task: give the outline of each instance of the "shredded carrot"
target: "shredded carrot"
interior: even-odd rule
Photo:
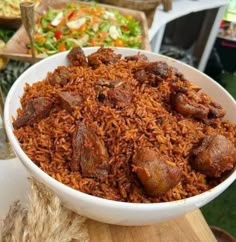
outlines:
[[[34,40],[41,42],[45,42],[46,40],[46,38],[44,36],[40,35],[34,35]]]
[[[120,39],[116,39],[115,42],[115,46],[120,47],[124,47],[125,45],[124,41],[123,41]]]
[[[66,46],[64,42],[61,42],[58,46],[58,51],[61,52],[66,51],[67,50]]]
[[[82,24],[78,30],[80,32],[84,32],[85,31],[87,27],[86,23]]]

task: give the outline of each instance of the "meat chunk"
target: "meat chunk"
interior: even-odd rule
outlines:
[[[113,104],[111,105],[118,106],[123,106],[131,103],[133,96],[133,95],[130,89],[126,89],[125,87],[119,86],[119,87],[111,89],[108,91],[107,96],[108,100]]]
[[[139,54],[131,56],[127,56],[124,58],[128,61],[141,61],[145,62],[149,60],[148,59],[146,55],[138,53]]]
[[[181,179],[182,173],[181,169],[175,166],[172,166],[165,162],[160,159],[159,158],[156,152],[148,148],[140,148],[136,153],[133,158],[133,170],[137,175],[145,190],[148,195],[154,197],[158,197],[156,196],[166,193],[170,189],[174,187],[179,183]]]
[[[85,67],[88,66],[87,58],[86,57],[82,49],[83,48],[77,47],[73,48],[68,54],[67,57],[71,65],[76,66],[81,66]]]
[[[160,62],[162,61],[158,62],[151,62],[145,67],[145,71],[149,73],[151,73],[155,75],[159,76],[163,78],[167,78],[168,76],[169,69],[168,65],[164,62]]]
[[[193,150],[192,164],[193,168],[206,175],[210,177],[219,177],[226,171],[232,170],[236,162],[236,149],[233,143],[223,135],[206,135],[203,139],[199,146]]]
[[[31,100],[27,103],[23,109],[23,115],[17,118],[13,123],[13,127],[16,129],[17,129],[27,124],[31,124],[42,119],[47,117],[48,116],[53,104],[53,102],[50,98],[46,97],[39,97]]]
[[[134,78],[141,84],[145,83],[150,85],[154,87],[159,85],[158,84],[163,80],[160,77],[155,75],[151,73],[149,73],[144,70],[139,70],[134,73]]]
[[[75,107],[80,105],[81,104],[83,99],[82,98],[79,94],[74,93],[66,91],[64,91],[59,93],[58,92],[58,96],[61,103],[62,108],[63,108],[69,112],[70,114],[74,109]]]
[[[125,82],[121,80],[110,80],[102,78],[100,79],[98,79],[97,83],[96,81],[96,86],[99,86],[103,88],[106,87],[111,88],[115,88],[120,86],[124,84]]]
[[[185,116],[192,116],[195,118],[203,119],[207,119],[208,118],[209,108],[199,103],[192,99],[188,98],[189,97],[185,94],[181,92],[180,92],[171,96],[171,101],[173,109]]]
[[[98,99],[101,103],[102,102],[106,101],[114,106],[123,106],[128,104],[132,102],[133,95],[130,84],[122,80],[115,80],[99,79],[96,83],[96,89],[98,93]]]
[[[133,69],[133,73],[134,77],[138,82],[142,84],[145,83],[150,85],[154,87],[158,86],[162,81],[167,81],[171,83],[173,83],[177,81],[185,82],[186,80],[183,75],[183,74],[179,72],[176,68],[168,66],[166,62],[161,61],[158,61],[154,62],[144,62],[139,66]]]
[[[91,130],[87,128],[84,124],[79,124],[74,132],[72,142],[73,155],[72,156],[72,167],[71,167],[73,171],[81,170],[81,174],[85,177],[90,177],[103,178],[108,175],[109,167],[108,163],[109,159],[108,153],[103,141]]]
[[[121,59],[121,54],[115,54],[113,49],[109,48],[104,48],[102,47],[95,52],[96,53],[91,54],[88,56],[88,60],[89,66],[90,66],[95,69],[99,67],[99,66],[103,64],[107,65],[116,63],[117,61]]]
[[[190,116],[199,119],[204,120],[224,117],[225,113],[224,109],[218,104],[207,98],[207,100],[205,94],[197,95],[194,91],[182,90],[171,95],[171,103],[174,110],[180,113],[185,116]]]
[[[67,84],[70,80],[70,74],[71,74],[68,69],[67,67],[63,66],[62,66],[58,68],[50,75],[49,74],[48,80],[51,85],[54,86],[57,84],[63,86]]]
[[[146,83],[152,86],[157,86],[162,80],[167,78],[168,77],[169,69],[168,65],[164,62],[150,62],[144,66],[144,68],[136,70],[134,74],[134,78],[140,83]]]
[[[210,102],[208,106],[209,108],[209,112],[208,117],[209,119],[214,118],[220,118],[224,117],[226,113],[222,106],[219,104],[212,101],[213,102]]]

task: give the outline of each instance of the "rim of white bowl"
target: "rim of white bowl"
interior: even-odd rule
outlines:
[[[36,165],[24,152],[19,143],[13,132],[13,128],[12,126],[11,119],[8,119],[9,115],[9,110],[10,100],[15,97],[13,95],[18,86],[18,85],[27,73],[36,69],[45,62],[49,62],[53,59],[55,59],[60,55],[65,55],[70,51],[65,51],[46,58],[40,61],[29,68],[23,73],[19,76],[10,89],[6,99],[4,111],[4,121],[6,129],[7,134],[9,138],[10,142],[23,163],[27,167],[39,176],[45,183],[50,185],[49,188],[52,187],[70,195],[77,198],[80,198],[89,203],[93,203],[99,205],[122,209],[134,210],[138,209],[143,211],[152,210],[156,208],[162,209],[171,207],[175,209],[183,205],[196,205],[196,207],[199,207],[197,203],[201,201],[210,201],[214,199],[220,193],[227,189],[234,181],[236,178],[236,167],[234,170],[225,180],[216,186],[209,190],[197,195],[187,198],[179,200],[166,202],[154,203],[134,203],[111,200],[90,195],[74,189],[60,182],[53,178]],[[158,57],[159,56],[170,61],[174,62],[191,69],[196,72],[206,77],[210,81],[217,85],[228,97],[232,101],[236,104],[236,102],[230,94],[223,89],[225,88],[222,87],[210,77],[193,67],[178,60],[159,54],[144,50],[127,48],[124,47],[120,48],[114,47],[110,47],[116,50],[130,50],[137,53],[139,52],[154,55]],[[87,47],[83,50],[88,50],[95,51],[101,47]],[[215,196],[211,194],[214,192]]]

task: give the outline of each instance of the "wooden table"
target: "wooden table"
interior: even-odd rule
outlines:
[[[216,242],[215,238],[199,209],[197,209],[185,215],[168,221],[148,226],[144,226],[130,227],[110,225],[89,220],[87,223],[91,242],[199,242]],[[0,200],[0,219],[6,216],[10,205],[13,201],[20,200],[23,205],[27,200],[29,185],[27,178],[29,174],[17,158],[9,160],[0,160],[0,190],[1,198],[5,198]]]
[[[147,226],[130,227],[110,225],[88,220],[87,224],[91,242],[198,242],[196,241],[205,242],[216,242],[215,238],[199,209],[197,209],[185,215],[171,220],[153,225]],[[5,198],[0,200],[0,219],[5,217],[12,201],[20,200],[23,205],[25,203],[28,194],[29,184],[27,179],[28,173],[16,157],[15,159],[8,160],[0,160],[0,190],[1,198]]]
[[[199,209],[197,209],[185,215],[172,220],[156,224],[157,225],[131,227],[119,226],[105,224],[97,222],[90,220],[87,223],[91,242],[157,242],[213,242],[217,241]]]

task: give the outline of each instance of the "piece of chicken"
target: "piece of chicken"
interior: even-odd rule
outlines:
[[[208,118],[220,118],[224,117],[226,113],[222,106],[221,105],[217,103],[212,101],[212,102],[209,103],[208,108],[209,106],[209,111]]]
[[[208,118],[209,108],[197,102],[193,99],[190,99],[185,93],[179,92],[177,93],[172,95],[171,98],[172,108],[173,106],[174,110],[181,114],[185,116],[192,116],[195,118],[203,119],[207,119]]]
[[[192,164],[193,168],[210,177],[219,177],[226,171],[232,170],[236,162],[236,149],[233,143],[223,135],[206,135],[203,139],[199,146],[193,150]]]
[[[154,197],[158,197],[156,196],[166,193],[170,189],[174,187],[179,183],[181,179],[182,173],[181,169],[176,166],[173,166],[163,161],[158,157],[157,153],[149,148],[141,148],[137,150],[133,158],[133,170],[137,175],[145,190],[148,195]]]
[[[108,153],[104,143],[93,131],[88,128],[83,124],[79,124],[76,128],[73,135],[72,144],[73,153],[72,158],[72,165],[71,167],[73,171],[81,170],[82,175],[85,177],[91,177],[102,178],[108,175],[109,167],[108,163],[109,159]]]
[[[225,111],[222,107],[222,106],[214,102],[208,98],[208,100],[206,100],[206,95],[202,94],[198,96],[196,92],[189,90],[185,90],[183,87],[183,90],[177,92],[172,94],[171,97],[171,104],[174,110],[181,114],[185,116],[191,116],[194,118],[204,120],[217,118],[221,118],[225,115]]]
[[[17,129],[27,124],[31,124],[42,119],[47,117],[48,116],[53,104],[53,102],[50,98],[46,97],[40,97],[30,100],[23,108],[23,115],[18,117],[17,118],[13,123],[13,127],[16,129]]]

